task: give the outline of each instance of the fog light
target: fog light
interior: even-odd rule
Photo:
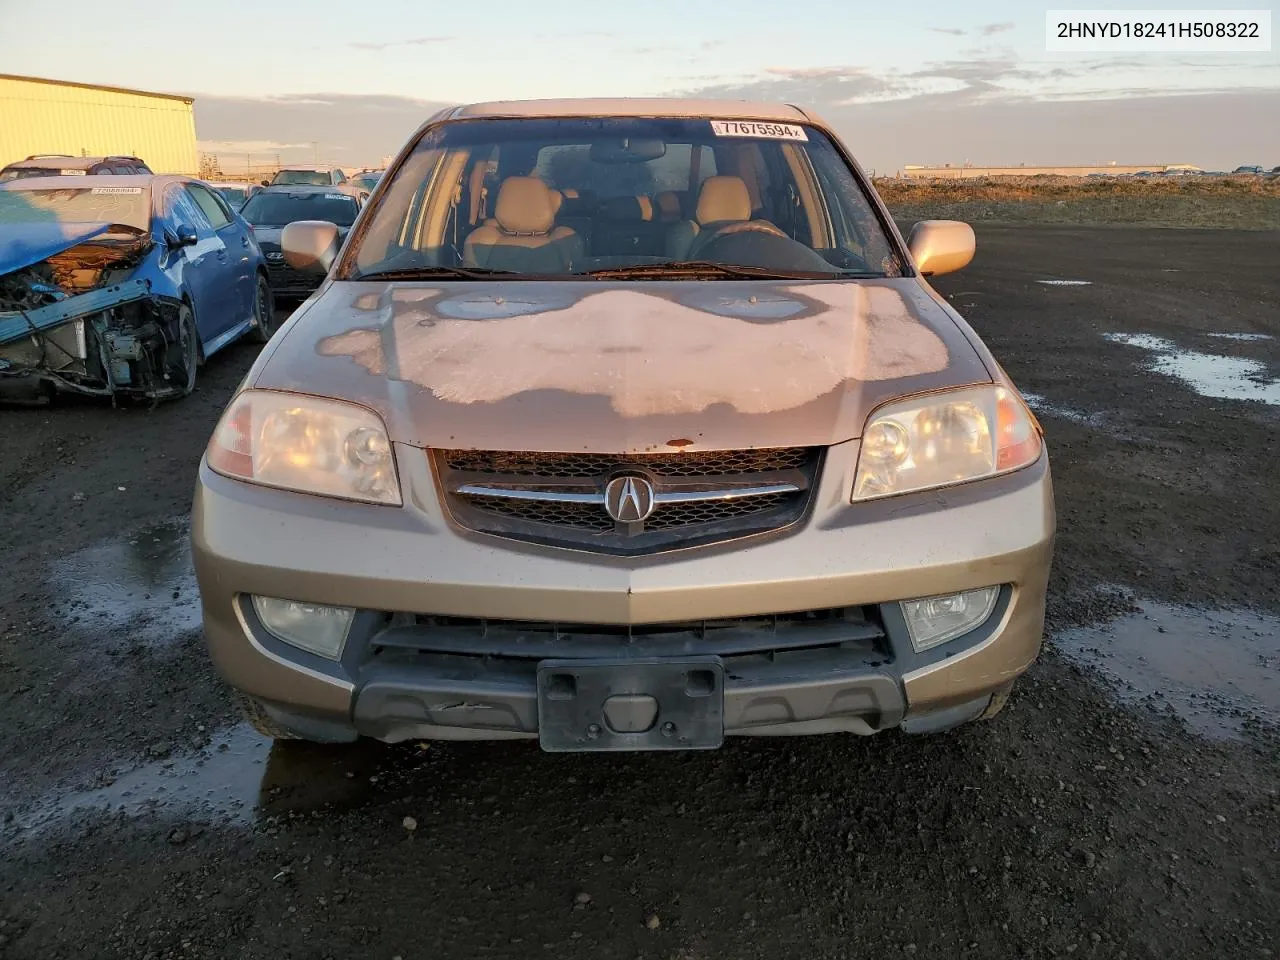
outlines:
[[[354,614],[354,608],[305,603],[269,597],[253,596],[252,600],[255,611],[262,624],[272,635],[293,646],[335,661],[340,658]]]
[[[994,608],[1000,587],[993,586],[958,593],[904,601],[900,604],[907,624],[912,645],[917,652],[922,652],[947,642],[977,627],[987,620]]]

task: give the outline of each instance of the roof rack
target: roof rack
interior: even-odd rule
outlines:
[[[51,153],[49,154],[36,154],[30,155],[25,159],[29,160],[42,159],[60,159],[64,158],[75,159],[79,159],[72,155],[66,154],[59,154]]]

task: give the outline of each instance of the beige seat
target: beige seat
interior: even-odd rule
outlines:
[[[707,178],[700,188],[694,220],[678,223],[670,229],[667,238],[667,255],[673,260],[693,260],[698,258],[698,252],[728,228],[741,229],[744,225],[777,231],[768,221],[752,221],[751,199],[745,182],[738,176],[719,175]]]
[[[584,258],[584,244],[573,229],[555,226],[557,205],[551,191],[541,179],[525,176],[512,176],[503,181],[499,189],[493,217],[471,233],[465,241],[463,256],[466,266],[540,274],[568,272]]]

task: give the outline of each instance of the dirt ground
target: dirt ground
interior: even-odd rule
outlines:
[[[1086,225],[1103,223],[1154,227],[1280,230],[1280,177],[1238,176],[1189,176],[1141,178],[1036,176],[1030,177],[1001,177],[936,180],[883,178],[876,182],[878,191],[900,219],[958,219],[984,223]]]
[[[1046,651],[997,720],[941,736],[732,741],[714,755],[548,756],[532,745],[272,747],[241,725],[202,648],[184,537],[195,465],[222,406],[257,350],[241,345],[210,361],[192,398],[155,408],[79,403],[0,412],[0,484],[7,552],[0,592],[0,958],[150,958],[561,957],[694,960],[797,957],[1280,958],[1280,351],[1280,282],[1274,264],[1280,233],[979,225],[975,264],[937,284],[983,336],[1042,417],[1050,444],[1060,518]]]

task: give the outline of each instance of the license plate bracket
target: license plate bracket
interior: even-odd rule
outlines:
[[[537,670],[539,737],[541,749],[550,752],[571,752],[716,749],[722,745],[724,734],[724,669],[720,658],[703,656],[621,660],[560,659],[540,661]]]

